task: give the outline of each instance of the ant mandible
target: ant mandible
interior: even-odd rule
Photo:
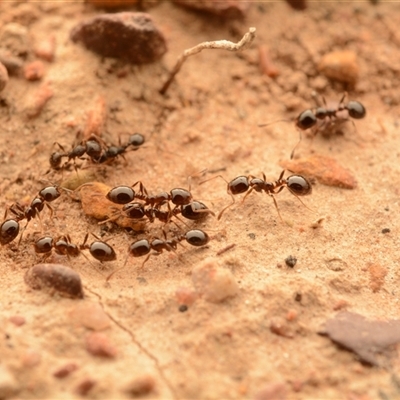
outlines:
[[[277,180],[272,182],[267,182],[265,174],[263,172],[263,178],[257,178],[251,175],[247,176],[243,175],[239,176],[228,182],[220,175],[216,176],[224,179],[227,184],[227,193],[232,197],[232,202],[218,213],[218,220],[222,217],[223,213],[235,203],[235,199],[234,196],[238,194],[246,193],[243,199],[243,202],[252,191],[260,192],[264,192],[272,198],[280,219],[283,221],[276,200],[275,195],[281,192],[285,187],[295,196],[300,200],[298,196],[304,196],[312,193],[312,188],[311,184],[304,176],[295,174],[284,178],[285,169],[283,170]],[[205,182],[204,180],[201,184]]]

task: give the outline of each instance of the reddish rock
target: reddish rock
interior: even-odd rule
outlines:
[[[186,305],[188,306],[191,305],[195,302],[198,297],[198,295],[193,289],[185,287],[180,287],[176,290],[175,295],[176,299],[179,305]]]
[[[39,80],[43,77],[45,69],[44,68],[44,64],[39,60],[37,60],[32,62],[25,65],[24,68],[24,76],[26,80],[32,81]]]
[[[124,12],[120,13],[99,15],[81,23],[74,28],[71,33],[71,39],[75,42],[82,42],[86,48],[104,57],[111,57],[121,59],[134,64],[142,64],[154,62],[158,60],[164,55],[167,50],[165,39],[162,33],[154,24],[150,15],[145,13],[136,12]]]
[[[250,6],[251,2],[244,1],[238,0],[198,0],[194,1],[180,0],[173,0],[173,2],[179,5],[184,7],[207,12],[229,19],[245,18],[245,17]]]
[[[53,376],[60,379],[64,378],[68,376],[73,372],[78,369],[78,365],[75,363],[67,363],[56,370],[53,374]]]
[[[385,282],[385,278],[388,272],[387,268],[382,266],[378,264],[373,264],[368,267],[368,271],[370,276],[370,280],[369,285],[372,291],[374,292],[378,292],[381,288]]]
[[[44,83],[43,85],[36,89],[35,93],[28,99],[27,104],[25,108],[25,112],[28,118],[34,118],[38,116],[42,111],[45,106],[53,95],[53,91],[48,84],[49,83]]]
[[[289,338],[293,338],[293,333],[290,332],[290,329],[288,323],[284,318],[278,317],[272,317],[270,321],[270,328],[271,332],[277,335]]]
[[[77,272],[66,266],[59,264],[37,264],[28,270],[25,276],[25,281],[28,286],[35,290],[50,289],[51,291],[55,291],[62,295],[73,298],[83,298],[83,293],[81,279]]]
[[[307,7],[307,1],[305,0],[286,0],[286,1],[293,9],[298,10],[305,10]]]
[[[155,390],[155,380],[153,376],[149,375],[144,375],[134,379],[132,382],[128,384],[125,390],[127,392],[131,395],[135,397],[139,397],[147,395]]]
[[[88,352],[95,356],[103,357],[108,358],[115,358],[117,354],[117,350],[115,346],[111,343],[107,335],[97,332],[95,332],[88,335],[86,339],[86,348]]]
[[[87,118],[83,134],[83,139],[88,139],[93,133],[97,136],[101,136],[104,128],[107,117],[107,111],[106,104],[104,96],[99,95],[95,101],[93,106],[87,113]]]
[[[36,366],[40,364],[41,360],[41,353],[35,350],[31,349],[27,349],[22,353],[21,360],[23,366],[29,368],[35,367]]]
[[[357,186],[357,182],[354,176],[348,170],[343,167],[334,159],[329,157],[318,155],[314,155],[305,158],[281,161],[280,165],[284,168],[287,169],[295,173],[316,178],[321,183],[326,185],[349,189],[353,189]]]
[[[96,385],[97,381],[93,379],[89,378],[86,378],[78,384],[75,390],[76,393],[82,396],[86,396],[92,388]]]

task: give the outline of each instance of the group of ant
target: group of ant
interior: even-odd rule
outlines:
[[[189,189],[177,188],[154,195],[149,194],[142,182],[138,181],[131,186],[122,185],[114,187],[106,195],[107,200],[123,208],[116,207],[114,215],[101,223],[116,221],[120,215],[136,221],[154,222],[156,219],[165,225],[177,218],[186,225],[178,216],[194,221],[202,221],[209,215],[216,215],[203,203],[194,199]],[[242,175],[228,181],[220,175],[216,176],[225,180],[227,184],[227,192],[233,201],[219,212],[218,219],[222,217],[223,213],[235,203],[235,195],[244,194],[243,201],[253,192],[264,192],[272,198],[279,217],[282,220],[275,196],[285,188],[301,201],[299,197],[311,194],[312,188],[310,181],[302,175],[293,174],[285,178],[283,170],[277,180],[268,182],[264,174],[261,179],[251,175]],[[50,167],[56,170],[65,169],[76,159],[82,159],[86,156],[94,163],[101,164],[124,155],[128,148],[135,150],[144,143],[144,137],[138,133],[131,135],[125,145],[107,146],[101,139],[94,135],[74,146],[71,151],[66,152],[63,146],[57,143],[61,151],[53,152],[50,157]],[[27,220],[24,230],[32,218],[39,217],[45,205],[53,215],[53,209],[50,203],[59,198],[62,190],[68,190],[52,184],[41,189],[28,206],[24,207],[17,202],[8,208],[0,227],[0,245],[10,244],[20,233],[20,221]],[[110,245],[96,237],[97,241],[87,244],[88,234],[81,245],[73,244],[67,234],[55,239],[50,236],[43,236],[34,243],[34,252],[48,256],[53,250],[58,254],[73,257],[83,254],[81,250],[89,250],[92,257],[101,262],[116,261],[116,253]],[[205,246],[210,239],[207,233],[199,229],[188,229],[169,240],[163,228],[164,239],[157,238],[137,240],[130,244],[128,254],[134,257],[145,257],[142,267],[151,256],[160,254],[164,251],[175,251],[178,244],[184,241],[193,246]],[[336,108],[320,107],[303,111],[296,119],[295,124],[302,131],[312,128],[316,128],[318,121],[335,121],[339,112],[347,111],[349,118],[360,119],[366,115],[365,107],[358,101],[345,101],[346,92]],[[13,217],[7,218],[7,211],[11,213]],[[68,159],[63,165],[63,158]],[[202,184],[213,178],[200,182]]]

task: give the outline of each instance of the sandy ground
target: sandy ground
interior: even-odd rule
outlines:
[[[137,68],[103,59],[69,40],[69,32],[77,22],[100,12],[82,3],[42,2],[3,2],[0,6],[0,27],[14,21],[26,27],[32,40],[38,42],[54,35],[56,45],[54,62],[45,62],[45,74],[40,83],[13,76],[1,94],[0,115],[1,210],[17,201],[27,204],[48,181],[59,182],[75,171],[45,175],[55,140],[69,149],[97,102],[104,98],[107,112],[102,138],[110,144],[139,131],[147,138],[145,147],[108,167],[93,169],[97,180],[112,186],[142,181],[152,192],[188,186],[188,177],[207,169],[205,176],[191,178],[192,195],[217,213],[232,201],[221,178],[199,185],[200,181],[221,174],[227,181],[241,175],[267,176],[268,181],[277,179],[299,136],[293,122],[280,122],[261,129],[258,124],[283,119],[293,120],[301,111],[316,106],[311,92],[316,91],[330,101],[338,101],[346,89],[350,99],[362,102],[368,111],[365,119],[345,124],[341,135],[305,137],[296,151],[296,158],[317,154],[334,158],[354,175],[359,185],[351,191],[314,182],[312,195],[300,202],[285,189],[276,197],[284,222],[280,220],[270,197],[253,192],[243,204],[239,197],[219,221],[213,217],[193,225],[208,232],[212,240],[205,248],[179,247],[177,253],[163,253],[140,268],[142,259],[128,259],[128,266],[106,283],[104,277],[124,263],[129,242],[136,240],[111,225],[100,231],[97,221],[84,215],[80,204],[64,194],[54,205],[54,218],[43,210],[43,231],[54,236],[70,234],[74,242],[81,242],[87,232],[103,234],[118,254],[118,260],[105,267],[84,259],[49,258],[74,268],[83,279],[85,298],[81,301],[30,289],[24,281],[25,271],[37,262],[31,243],[43,233],[37,220],[30,223],[20,244],[1,246],[0,313],[0,386],[10,398],[126,398],[142,395],[147,398],[204,399],[252,398],[269,399],[399,399],[400,359],[395,349],[387,363],[378,368],[361,363],[354,354],[338,347],[320,333],[326,321],[345,309],[375,320],[399,318],[399,162],[400,38],[396,28],[400,23],[400,4],[383,2],[375,6],[367,2],[313,3],[303,12],[294,11],[284,2],[252,4],[244,21],[225,20],[189,11],[166,2],[147,9],[167,39],[168,51],[162,61]],[[206,258],[232,272],[239,289],[236,295],[216,304],[200,297],[182,313],[176,293],[180,287],[193,292],[192,269]],[[157,93],[180,52],[205,40],[228,39],[236,42],[253,25],[258,33],[252,47],[239,54],[221,51],[205,51],[188,60],[164,97]],[[323,55],[336,49],[355,52],[361,77],[353,88],[327,79],[315,69]],[[113,349],[111,357],[94,356],[87,351],[87,342],[92,332],[79,312],[81,306],[86,313],[93,309],[106,321],[101,338]],[[28,100],[45,81],[54,93],[38,117],[26,118]],[[280,76],[272,79],[259,71],[258,46],[266,45]],[[153,223],[139,238],[161,235],[162,224]],[[62,379],[53,376],[60,368],[73,364],[78,368]],[[288,255],[298,259],[293,269],[284,264]],[[322,217],[317,229],[311,225]]]

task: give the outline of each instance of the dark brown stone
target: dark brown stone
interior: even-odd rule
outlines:
[[[112,14],[103,14],[92,18],[77,25],[71,32],[71,39],[75,42],[81,42],[90,50],[104,57],[111,57],[121,59],[134,64],[142,64],[154,62],[158,60],[164,55],[167,50],[165,39],[163,35],[154,24],[150,15],[145,13],[135,12],[123,12]]]

